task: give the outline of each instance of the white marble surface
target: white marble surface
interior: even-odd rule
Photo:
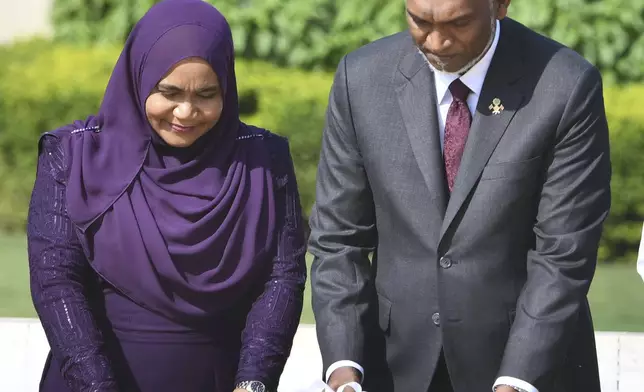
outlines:
[[[38,320],[30,319],[0,319],[0,392],[36,392],[42,369],[48,349],[48,344]],[[597,332],[597,348],[603,392],[644,392],[644,334],[626,333]],[[293,351],[280,381],[279,392],[318,392],[319,389],[310,388],[322,374],[322,364],[313,325],[301,325],[295,338]]]

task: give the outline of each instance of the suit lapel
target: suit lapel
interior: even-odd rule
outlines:
[[[501,34],[497,48],[484,82],[466,144],[463,156],[447,208],[441,231],[441,240],[447,231],[472,190],[476,184],[485,166],[516,112],[522,103],[524,96],[521,83],[517,83],[521,76],[520,72],[523,67],[522,60],[517,47],[512,44],[507,24],[501,26]],[[504,108],[499,114],[494,114],[493,110],[489,108],[495,98],[499,98]]]
[[[415,158],[426,183],[430,191],[430,196],[438,208],[442,219],[444,215],[447,203],[447,189],[444,171],[444,164],[442,158],[434,82],[432,73],[419,52],[414,47],[402,59],[399,66],[399,70],[403,77],[401,85],[397,89],[398,98],[405,127],[407,131]]]

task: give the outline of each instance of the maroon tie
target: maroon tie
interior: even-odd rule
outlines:
[[[453,100],[448,111],[445,125],[444,136],[444,159],[449,191],[452,191],[464,149],[472,119],[466,100],[470,90],[460,79],[456,79],[450,84],[449,89],[453,97]]]

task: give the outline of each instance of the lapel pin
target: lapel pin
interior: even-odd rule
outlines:
[[[498,98],[494,98],[491,105],[490,104],[489,108],[495,116],[496,115],[500,114],[504,109],[504,107],[501,103],[501,100]]]

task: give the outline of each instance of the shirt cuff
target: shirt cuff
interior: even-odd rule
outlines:
[[[361,383],[364,379],[364,369],[360,365],[355,362],[348,360],[342,360],[334,363],[327,369],[326,376],[326,382],[328,383],[332,373],[339,368],[344,367],[350,367],[354,368],[360,372],[361,378]]]
[[[496,381],[493,387],[493,390],[500,386],[505,385],[517,389],[521,392],[539,392],[534,386],[529,383],[519,379],[511,377],[499,377]]]
[[[354,389],[355,392],[363,392],[362,388],[360,384],[356,382],[350,382],[345,384],[344,384],[339,387],[336,392],[344,392],[346,387],[350,387]]]

